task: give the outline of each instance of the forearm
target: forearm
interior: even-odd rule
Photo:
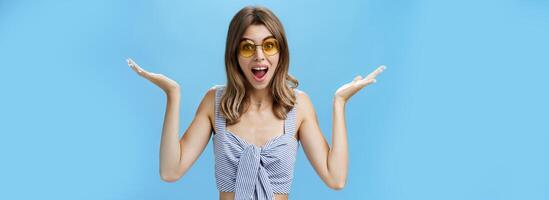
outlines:
[[[346,181],[348,169],[348,151],[347,132],[345,124],[345,102],[336,98],[335,97],[333,107],[332,142],[332,146],[328,154],[328,161],[327,159],[328,170],[331,176],[333,183],[336,188],[342,188]]]
[[[169,179],[172,177],[177,176],[177,168],[179,164],[181,152],[180,147],[178,131],[179,133],[179,122],[180,100],[180,93],[178,89],[177,91],[173,92],[167,92],[167,102],[166,109],[162,131],[161,141],[160,148],[160,173],[163,179]]]

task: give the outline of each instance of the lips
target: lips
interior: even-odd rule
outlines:
[[[255,80],[259,82],[263,81],[265,78],[268,71],[268,67],[265,65],[259,65],[252,67],[252,69],[251,70]]]

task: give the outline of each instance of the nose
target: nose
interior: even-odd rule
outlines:
[[[259,46],[259,44],[255,50],[256,51],[254,59],[256,61],[261,61],[265,60],[265,56],[263,52],[262,46]]]

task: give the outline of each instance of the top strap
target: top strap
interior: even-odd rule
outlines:
[[[287,114],[286,118],[284,122],[285,128],[285,134],[289,134],[292,136],[296,134],[296,120],[297,116],[296,105],[298,104],[294,104],[294,105],[290,111]],[[297,100],[298,91],[299,91],[296,87],[294,90],[294,94]]]
[[[221,131],[225,131],[226,125],[225,127],[226,121],[226,120],[221,114],[220,110],[221,110],[220,106],[221,98],[222,98],[225,87],[226,86],[220,85],[216,85],[215,88],[216,93],[215,98],[215,127],[216,133],[220,132]]]

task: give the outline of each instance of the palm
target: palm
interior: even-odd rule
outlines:
[[[131,59],[127,59],[128,65],[139,75],[147,79],[162,89],[166,92],[168,92],[179,89],[179,84],[175,81],[167,77],[162,74],[160,74],[149,72],[143,69],[138,65]]]
[[[345,84],[338,89],[335,94],[336,98],[340,98],[341,100],[346,101],[361,89],[368,85],[376,82],[376,78],[381,72],[385,70],[386,67],[382,65],[375,70],[364,78],[363,79],[360,75],[355,77],[353,81],[350,82]]]

